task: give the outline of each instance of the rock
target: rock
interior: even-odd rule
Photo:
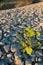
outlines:
[[[7,21],[4,19],[2,19],[1,22],[4,23]]]
[[[7,54],[9,51],[9,45],[3,47]]]
[[[0,42],[0,45],[4,45],[4,43],[2,42]]]
[[[0,59],[2,55],[2,54],[1,50],[0,53]]]
[[[38,25],[41,26],[43,29],[43,22]]]
[[[18,56],[15,56],[15,64],[18,65],[22,65],[22,63],[20,59],[19,60]]]
[[[2,38],[2,30],[0,30],[0,41]]]
[[[11,47],[11,51],[14,52],[18,51],[14,48],[12,47]]]
[[[7,54],[7,57],[12,57],[12,54]]]
[[[24,26],[19,26],[19,28],[24,28]]]

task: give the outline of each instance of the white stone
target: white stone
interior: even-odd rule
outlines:
[[[13,55],[11,54],[7,54],[7,57],[11,57]]]
[[[0,45],[4,45],[4,43],[2,42],[0,42]]]
[[[39,24],[43,29],[43,22]]]

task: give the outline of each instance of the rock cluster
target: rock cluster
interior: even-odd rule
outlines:
[[[17,8],[17,9],[9,9],[10,10],[0,11],[0,65],[23,65],[23,61],[21,57],[22,57],[21,52],[18,50],[21,49],[21,46],[19,44],[16,43],[18,42],[18,38],[17,38],[17,35],[19,31],[22,31],[24,27],[29,26],[32,27],[33,26],[36,30],[39,30],[40,32],[41,29],[40,26],[41,24],[40,23],[43,23],[43,5],[38,4],[38,5],[36,4],[36,6],[33,6],[33,7],[32,6],[24,6],[25,7]],[[28,56],[26,54],[23,55],[24,58],[25,58],[25,61],[26,61],[26,65],[28,65],[28,64],[30,60],[29,59]],[[43,4],[43,3],[42,3]],[[40,6],[39,5],[40,5]],[[39,6],[39,7],[38,6]]]

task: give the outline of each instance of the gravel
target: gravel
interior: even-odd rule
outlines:
[[[17,65],[15,64],[19,65],[23,65],[23,61],[21,59],[22,56],[20,50],[18,50],[22,48],[21,47],[18,43],[17,45],[18,40],[17,36],[18,32],[23,30],[26,26],[28,26],[32,27],[32,26],[36,29],[34,30],[40,31],[40,26],[43,27],[42,25],[41,25],[43,22],[43,1],[42,3],[34,4],[35,5],[26,6],[14,9],[5,10],[3,11],[4,10],[0,11],[0,65]],[[31,61],[31,59],[25,54],[24,53],[24,57],[26,60],[26,65],[30,62],[28,61]],[[19,64],[16,63],[20,62],[19,63]],[[25,57],[26,55],[26,59]],[[18,56],[18,60],[17,58]],[[40,24],[40,23],[41,23],[41,24]]]

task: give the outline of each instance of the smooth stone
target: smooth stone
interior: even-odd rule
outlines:
[[[8,53],[9,51],[9,46],[10,45],[6,46],[3,47],[6,52]]]

